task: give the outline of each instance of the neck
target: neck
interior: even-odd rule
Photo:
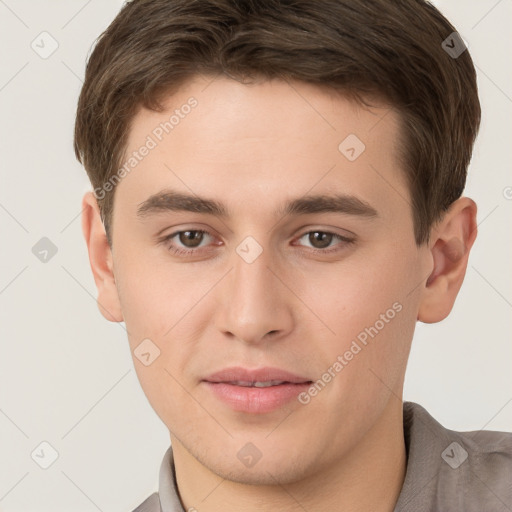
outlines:
[[[176,475],[180,498],[185,510],[198,510],[206,512],[237,512],[241,509],[245,512],[285,510],[292,512],[308,510],[343,510],[347,512],[361,512],[369,510],[377,512],[393,512],[404,481],[406,469],[406,454],[403,430],[402,402],[392,397],[382,415],[357,445],[328,467],[320,466],[313,476],[285,485],[247,485],[221,478],[202,464],[171,434]]]

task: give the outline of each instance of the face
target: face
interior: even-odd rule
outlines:
[[[366,110],[343,97],[311,85],[274,80],[246,86],[226,78],[207,81],[198,77],[168,99],[166,112],[139,111],[132,123],[125,159],[134,158],[116,189],[113,219],[113,267],[118,297],[138,377],[149,402],[177,441],[202,464],[224,478],[249,483],[291,482],[311,475],[346,455],[402,395],[403,380],[420,300],[420,284],[428,273],[429,257],[415,244],[409,191],[396,154],[399,132],[397,113],[383,105]],[[254,381],[273,381],[271,387],[246,387]],[[235,367],[244,371],[214,374]],[[177,194],[192,196],[186,201]]]

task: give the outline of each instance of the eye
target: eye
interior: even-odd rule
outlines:
[[[313,230],[302,235],[298,240],[300,240],[306,237],[308,242],[312,244],[312,248],[314,252],[325,253],[331,253],[342,249],[344,245],[349,245],[355,242],[355,239],[343,236],[342,235],[326,231],[318,230]],[[330,245],[333,240],[337,240],[341,242],[336,245],[333,249],[326,250]]]
[[[169,246],[169,250],[173,253],[178,255],[191,254],[195,253],[199,247],[201,242],[204,238],[204,235],[212,236],[208,231],[202,230],[186,230],[175,232],[162,238],[160,242],[169,242],[176,238],[176,240]]]

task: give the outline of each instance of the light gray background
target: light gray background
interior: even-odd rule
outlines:
[[[100,314],[95,303],[96,291],[81,230],[81,197],[90,186],[84,171],[74,158],[72,142],[75,108],[84,72],[85,60],[96,37],[106,28],[121,7],[121,1],[77,0],[0,0],[1,59],[0,63],[1,149],[0,228],[2,244],[0,278],[0,511],[130,511],[156,489],[160,461],[170,441],[166,429],[147,402],[136,377],[123,324],[110,324]],[[467,42],[478,70],[483,118],[465,192],[478,203],[479,234],[469,262],[467,276],[451,316],[438,325],[418,324],[408,368],[404,399],[419,402],[442,424],[455,430],[512,430],[512,346],[510,342],[512,297],[511,242],[512,177],[511,173],[512,75],[511,66],[512,0],[447,0],[435,2]],[[41,468],[30,456],[42,441],[50,442],[60,456],[47,470]],[[43,30],[49,32],[59,45],[52,55],[44,60],[30,46]],[[44,264],[31,251],[40,238],[47,237],[59,248],[57,254]]]

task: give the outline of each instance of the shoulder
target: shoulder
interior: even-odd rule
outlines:
[[[442,453],[443,459],[447,462],[445,472],[461,469],[461,485],[468,500],[472,501],[474,507],[479,506],[481,510],[487,509],[498,510],[510,510],[512,506],[512,433],[506,432],[484,430],[467,432],[460,432],[447,429],[453,439],[452,444]],[[455,460],[457,450],[460,454],[460,460]]]
[[[160,502],[158,493],[156,492],[151,495],[148,498],[131,512],[161,512]]]
[[[414,509],[424,511],[437,510],[450,511],[463,510],[467,512],[484,510],[503,511],[510,511],[512,507],[512,433],[485,430],[465,432],[456,431],[446,428],[438,422],[421,406],[412,402],[404,402],[404,433],[408,456],[406,476],[395,512]]]

